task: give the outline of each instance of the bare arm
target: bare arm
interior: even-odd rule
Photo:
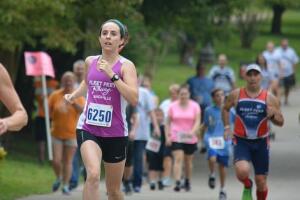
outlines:
[[[166,146],[170,146],[171,145],[171,141],[170,136],[171,138],[170,127],[171,120],[168,116],[166,119],[165,128],[165,134],[166,142]]]
[[[8,73],[2,64],[0,64],[0,81],[1,79],[0,88],[0,99],[9,111],[11,114],[11,116],[3,118],[0,118],[0,135],[6,132],[7,131],[17,131],[19,130],[27,124],[28,118],[27,114],[15,90]]]
[[[129,133],[129,138],[130,140],[134,140],[138,126],[139,121],[138,114],[137,112],[136,112],[132,114],[131,121],[131,131]]]
[[[270,119],[272,123],[278,126],[283,126],[284,122],[284,119],[282,113],[280,109],[280,104],[279,100],[270,93],[268,93],[267,102],[267,115],[268,119]]]
[[[160,136],[160,130],[157,120],[154,110],[150,111],[149,113],[151,120],[151,121],[153,125],[154,130],[154,134],[157,136]]]
[[[93,59],[94,59],[98,56],[90,56],[86,58],[85,63],[85,76],[84,74],[85,79],[81,82],[79,86],[75,91],[70,94],[66,94],[65,97],[65,98],[69,103],[73,104],[75,99],[82,96],[86,96],[87,90],[87,82],[86,78],[88,73],[89,67]],[[76,110],[81,108],[77,107]]]
[[[199,112],[196,116],[196,117],[193,127],[191,131],[191,133],[197,135],[198,132],[200,127],[201,116],[201,112]]]
[[[207,129],[207,124],[206,126],[203,122],[200,127],[200,132],[199,130],[200,134],[199,139],[200,140],[202,141],[204,136],[204,134]]]
[[[121,94],[131,105],[136,106],[138,102],[138,93],[137,74],[136,69],[134,64],[128,60],[126,60],[123,64],[121,71],[123,78],[116,81],[114,83]],[[100,60],[97,65],[99,70],[103,70],[110,79],[112,78],[115,73],[105,60]]]
[[[225,101],[224,106],[222,108],[222,118],[224,126],[224,136],[227,140],[230,135],[230,111],[231,107],[235,106],[237,98],[238,98],[239,90],[240,89],[235,89],[237,90],[232,91],[227,97]]]

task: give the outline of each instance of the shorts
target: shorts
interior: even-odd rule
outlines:
[[[172,150],[170,146],[165,146],[163,153],[163,156],[166,157],[172,157]]]
[[[122,161],[125,160],[126,156],[128,137],[104,137],[96,136],[84,130],[76,129],[77,135],[77,139],[78,147],[80,148],[82,144],[86,141],[91,140],[95,142],[99,146],[102,151],[102,158],[104,162],[111,163],[117,163]]]
[[[252,140],[240,138],[235,136],[233,139],[234,149],[234,162],[245,160],[251,162],[252,162],[254,169],[256,175],[267,175],[269,170],[269,139],[268,137],[259,139]]]
[[[224,165],[222,166],[228,167],[229,163],[229,156],[225,155],[221,155],[216,152],[216,151],[212,149],[208,149],[207,153],[207,157],[208,159],[212,157],[216,157],[217,161],[217,163]]]
[[[133,162],[133,141],[128,141],[126,152],[126,159],[125,166],[127,167],[131,167]]]
[[[45,118],[43,117],[38,117],[40,116],[36,117],[34,122],[35,132],[34,130],[35,134],[35,137],[36,141],[47,141],[46,130]]]
[[[163,171],[163,153],[164,152],[160,151],[156,153],[151,151],[146,150],[146,156],[148,164],[149,170],[159,171]]]
[[[56,137],[52,136],[52,143],[55,144],[61,144],[65,146],[73,147],[77,147],[77,144],[76,139],[60,139]]]
[[[295,86],[296,83],[295,74],[292,74],[292,75],[285,77],[282,79],[282,83],[284,88],[287,89],[291,88],[291,87]]]
[[[172,142],[172,143],[171,147],[172,151],[177,150],[183,150],[185,155],[192,155],[197,149],[197,143],[193,144],[188,144],[182,143]]]

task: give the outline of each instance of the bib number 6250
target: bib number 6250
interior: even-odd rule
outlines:
[[[111,125],[112,119],[112,115],[113,107],[110,105],[106,105],[100,104],[90,103],[87,110],[87,116],[86,123],[89,124],[99,126],[110,127]]]

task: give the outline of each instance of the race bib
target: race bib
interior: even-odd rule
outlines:
[[[194,135],[183,132],[178,132],[177,134],[180,143],[189,143],[193,141]]]
[[[161,145],[161,141],[158,139],[152,137],[147,141],[146,148],[148,150],[156,153],[159,152],[160,147]]]
[[[211,137],[213,138],[209,138],[209,147],[213,149],[224,149],[225,145],[225,142],[223,137]]]
[[[92,103],[91,102],[88,106],[87,113],[86,123],[92,125],[105,127],[109,127],[111,126],[112,118],[113,108],[111,105],[107,105]]]

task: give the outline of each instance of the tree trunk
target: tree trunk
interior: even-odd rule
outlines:
[[[285,7],[285,6],[279,4],[275,4],[275,6],[274,4],[272,8],[273,10],[273,17],[272,22],[271,33],[276,34],[281,34],[281,28],[282,20],[282,16],[286,8]]]

